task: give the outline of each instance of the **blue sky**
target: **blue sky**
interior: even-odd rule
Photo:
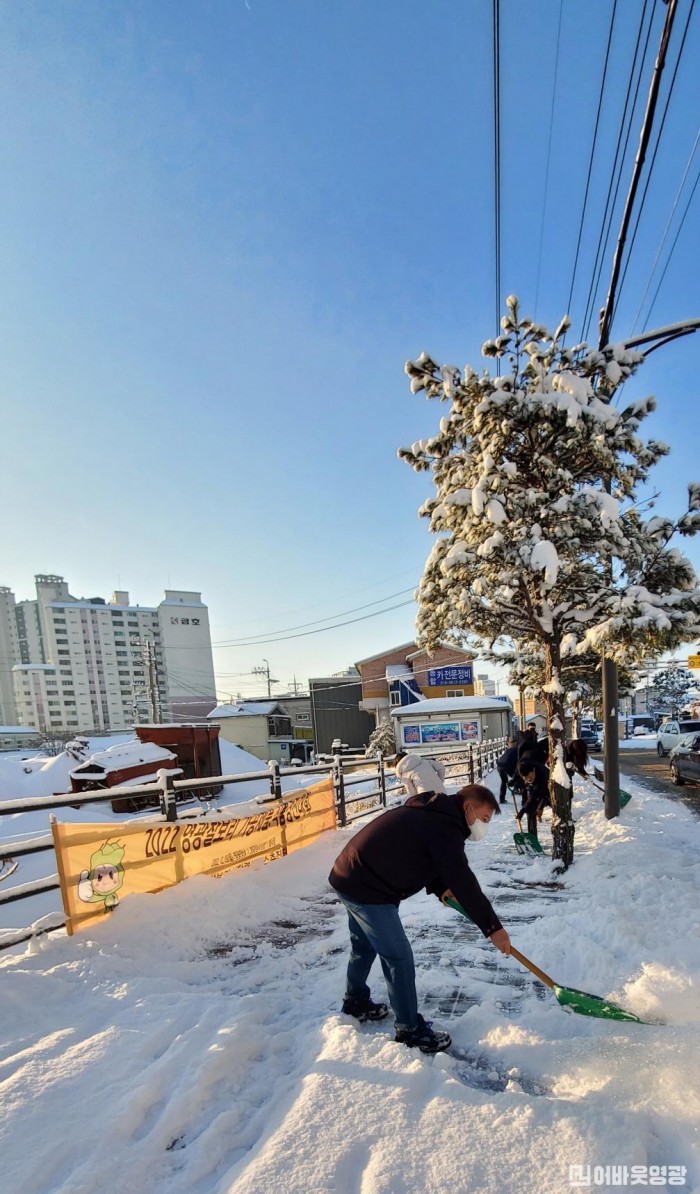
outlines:
[[[5,3],[0,4],[0,204],[3,450],[1,503],[5,514],[1,582],[30,597],[34,572],[62,572],[78,596],[128,588],[141,604],[155,604],[165,586],[201,589],[210,607],[214,641],[261,635],[376,601],[417,583],[430,540],[415,514],[428,484],[396,459],[396,448],[432,431],[440,412],[408,392],[403,362],[426,348],[439,360],[480,365],[479,346],[495,330],[490,5],[476,0],[251,0]],[[538,319],[555,324],[566,307],[610,11],[609,0],[564,0],[543,249],[539,251],[559,6],[556,0],[502,0],[503,295],[515,291]],[[628,335],[695,135],[700,19],[691,28],[613,334]],[[410,606],[339,630],[281,643],[216,651],[222,693],[252,688],[244,673],[266,656],[280,681],[327,672],[413,636]],[[697,470],[697,337],[655,353],[628,390],[657,393],[660,409],[647,426],[674,449],[656,473],[664,511],[677,511]],[[576,329],[582,320],[641,3],[620,4],[591,197],[572,309]],[[651,327],[699,313],[697,195],[652,314]],[[659,3],[628,154],[631,158],[664,7]],[[689,0],[682,0],[673,46],[678,44]]]

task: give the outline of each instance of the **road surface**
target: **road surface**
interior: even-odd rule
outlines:
[[[660,758],[655,749],[646,748],[628,749],[622,748],[620,752],[620,774],[626,774],[650,789],[671,799],[681,801],[700,818],[700,785],[687,784],[682,787],[677,787],[670,781],[669,757]],[[603,763],[602,754],[592,754],[590,758],[592,762],[602,768]]]

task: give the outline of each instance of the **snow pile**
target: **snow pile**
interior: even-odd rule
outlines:
[[[574,800],[577,860],[560,890],[527,884],[553,880],[550,861],[521,859],[512,848],[513,819],[495,818],[485,842],[467,848],[470,860],[518,947],[560,982],[610,996],[645,1017],[664,1016],[664,1026],[608,1022],[566,1014],[546,988],[490,946],[472,926],[424,894],[403,904],[402,915],[415,949],[420,1002],[426,1014],[450,1029],[460,1056],[423,1057],[393,1043],[389,1022],[360,1028],[338,1013],[345,963],[347,927],[325,879],[335,854],[355,829],[327,834],[311,847],[265,867],[255,865],[215,881],[202,877],[154,896],[132,897],[106,922],[71,939],[46,939],[31,956],[1,960],[0,1009],[6,1029],[0,1069],[4,1106],[0,1126],[4,1185],[23,1194],[93,1194],[96,1174],[118,1174],[120,1187],[155,1194],[183,1190],[222,1194],[325,1194],[329,1191],[392,1194],[475,1192],[479,1194],[558,1194],[569,1189],[569,1165],[685,1165],[687,1190],[695,1189],[700,1173],[697,1124],[700,1120],[700,917],[696,895],[700,861],[696,823],[684,807],[638,789],[620,821],[605,822],[599,793],[582,782]],[[384,995],[378,966],[371,978],[375,997]]]

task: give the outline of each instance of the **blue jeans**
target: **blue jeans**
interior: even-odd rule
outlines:
[[[389,998],[397,1029],[412,1029],[416,1026],[418,1014],[413,953],[399,916],[398,908],[391,904],[362,904],[353,902],[336,892],[348,912],[351,949],[347,972],[345,996],[349,998],[361,998],[369,996],[369,988],[366,981],[375,958],[379,956],[387,985]]]

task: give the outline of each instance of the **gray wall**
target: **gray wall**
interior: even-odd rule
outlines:
[[[352,747],[365,748],[376,723],[374,717],[358,709],[362,696],[361,680],[344,683],[337,677],[309,680],[316,752],[329,753],[334,739],[338,739]]]

